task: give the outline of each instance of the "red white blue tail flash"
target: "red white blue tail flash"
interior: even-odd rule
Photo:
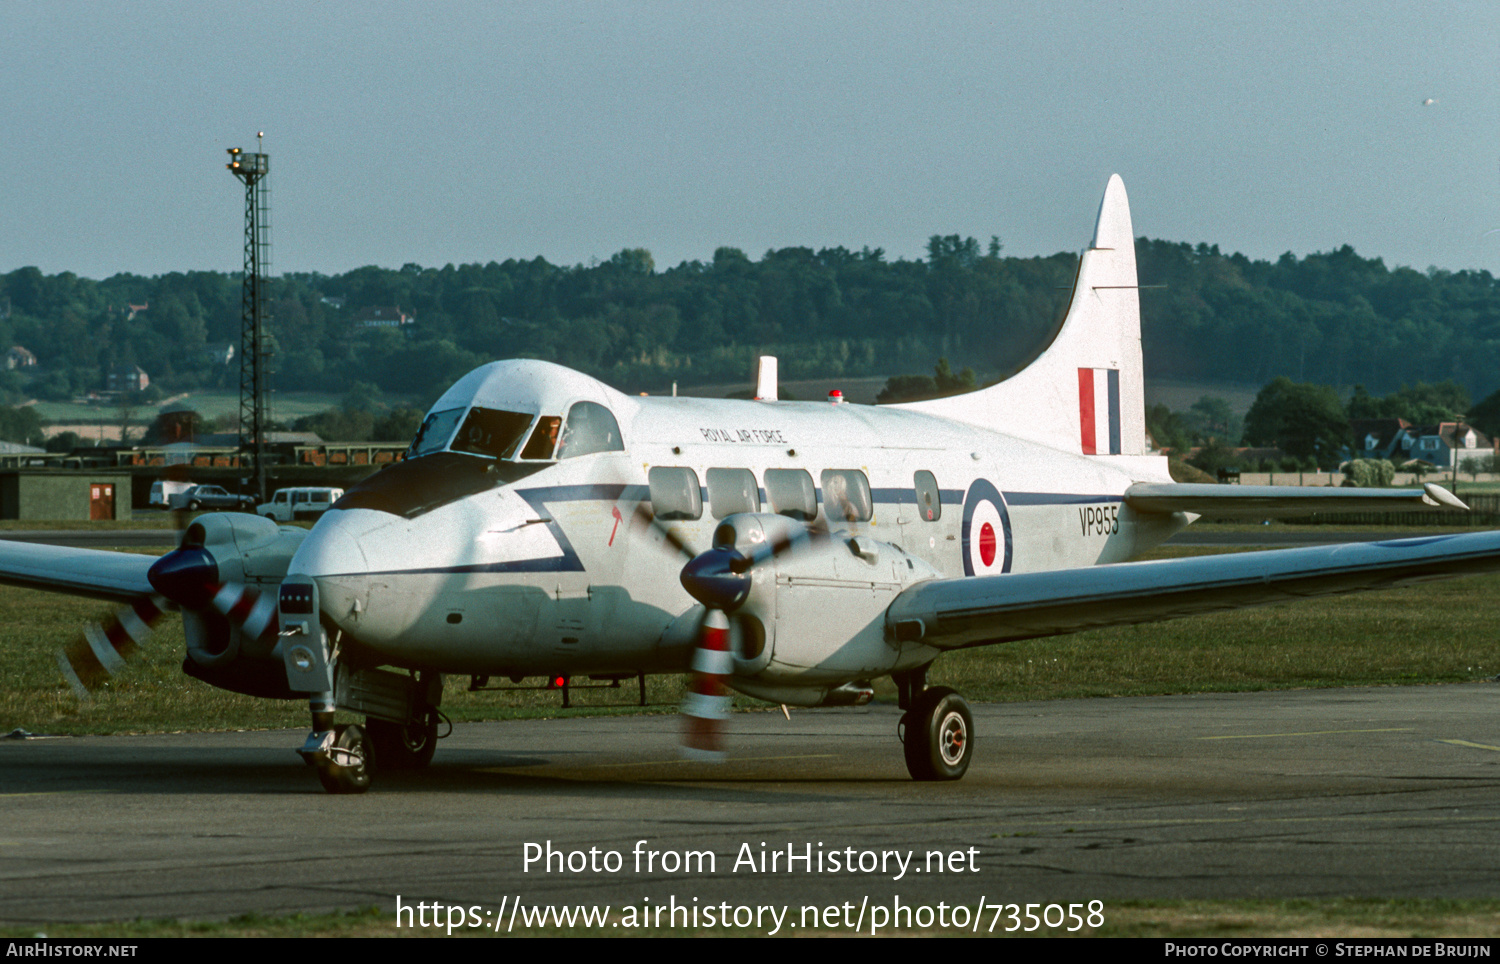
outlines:
[[[1118,454],[1122,453],[1121,428],[1120,373],[1114,369],[1078,368],[1078,377],[1082,452],[1089,455],[1104,454]]]

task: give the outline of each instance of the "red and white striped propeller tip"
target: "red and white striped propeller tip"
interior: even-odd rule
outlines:
[[[164,615],[164,600],[154,596],[141,596],[109,616],[103,622],[86,624],[81,636],[57,652],[58,663],[64,677],[80,699],[87,699],[91,690],[96,689],[123,669],[127,660],[144,645],[151,634],[153,625]]]
[[[683,757],[711,762],[723,762],[723,731],[730,709],[731,697],[724,681],[734,671],[729,647],[729,624],[725,612],[712,608],[705,615],[693,661],[694,678],[683,704],[684,727],[682,749]]]
[[[264,592],[255,587],[237,583],[227,583],[220,586],[212,595],[211,605],[232,623],[238,626],[246,638],[255,639],[274,632],[279,628],[277,599],[274,593]]]

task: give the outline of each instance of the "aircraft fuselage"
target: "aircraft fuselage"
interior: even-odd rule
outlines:
[[[769,617],[806,633],[809,607],[846,609],[841,600],[873,599],[875,612],[914,578],[1064,569],[1132,559],[1186,522],[1181,516],[1135,515],[1121,499],[1130,483],[1166,479],[1165,458],[1084,456],[918,412],[857,405],[624,396],[576,373],[538,362],[514,362],[434,405],[434,413],[483,404],[487,387],[515,381],[515,365],[564,384],[560,402],[509,403],[510,407],[538,414],[533,433],[558,432],[547,411],[568,412],[579,397],[598,399],[618,421],[617,448],[567,458],[566,428],[558,459],[500,461],[461,451],[461,430],[447,449],[409,459],[388,472],[404,476],[383,501],[356,489],[317,523],[292,562],[291,571],[316,578],[325,620],[393,665],[468,674],[568,675],[679,671],[689,665],[695,604],[678,579],[685,560],[664,538],[662,528],[696,550],[708,549],[723,518],[750,511],[791,517],[835,535],[835,547],[860,539],[893,548],[882,558],[840,547],[773,565],[781,611]],[[785,635],[772,632],[772,651],[760,664],[779,661],[780,678],[804,676],[809,683],[881,675],[930,661],[934,653],[920,646],[834,644],[799,668]],[[635,514],[642,503],[655,509],[658,526],[640,525]],[[824,618],[853,636],[870,627]],[[799,600],[795,587],[812,583],[826,590]],[[454,481],[465,473],[489,473],[471,484]],[[424,496],[452,483],[455,491]]]

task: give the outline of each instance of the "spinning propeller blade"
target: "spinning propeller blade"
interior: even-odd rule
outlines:
[[[79,699],[87,699],[90,693],[124,668],[126,661],[142,647],[150,636],[154,625],[164,614],[165,600],[158,596],[146,595],[137,598],[100,622],[87,623],[81,636],[56,652],[59,668]]]
[[[723,679],[733,672],[733,664],[729,649],[729,622],[723,610],[711,609],[706,612],[700,627],[698,646],[693,657],[694,679],[681,707],[684,720],[682,752],[685,757],[711,762],[720,762],[724,759],[723,744],[723,731],[732,700]]]
[[[748,556],[736,547],[736,527],[726,519],[714,533],[714,546],[700,553],[656,517],[647,502],[637,504],[631,523],[659,533],[663,540],[687,560],[679,578],[689,594],[705,608],[692,661],[693,678],[681,709],[684,720],[682,752],[688,758],[717,762],[724,758],[723,735],[732,700],[726,680],[735,671],[730,642],[730,618],[750,596],[753,568],[796,551],[830,545],[834,539],[826,529],[783,517],[770,539],[754,547]]]

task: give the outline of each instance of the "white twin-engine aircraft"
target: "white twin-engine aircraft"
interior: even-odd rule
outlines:
[[[272,698],[308,698],[313,730],[300,751],[333,793],[365,790],[370,769],[425,766],[437,740],[442,674],[627,678],[643,674],[695,674],[685,708],[689,748],[715,754],[730,688],[759,699],[798,706],[863,704],[884,675],[897,683],[907,766],[916,780],[959,779],[973,758],[974,722],[961,695],[925,682],[932,661],[954,649],[1500,569],[1500,532],[1130,563],[1202,514],[1257,517],[1348,509],[1465,508],[1447,491],[1174,485],[1164,457],[1147,454],[1135,254],[1125,188],[1116,176],[1108,182],[1091,246],[1083,253],[1068,314],[1049,346],[1024,370],[997,385],[957,397],[883,407],[777,400],[773,363],[763,363],[756,401],[626,396],[591,378],[543,361],[496,361],[465,376],[435,403],[404,459],[355,486],[308,531],[241,514],[199,516],[176,549],[162,558],[6,543],[0,551],[0,582],[126,601],[129,606],[61,653],[60,666],[80,693],[116,671],[163,609],[181,609],[189,639],[184,671],[217,687]],[[366,717],[365,725],[334,724],[335,708]]]

